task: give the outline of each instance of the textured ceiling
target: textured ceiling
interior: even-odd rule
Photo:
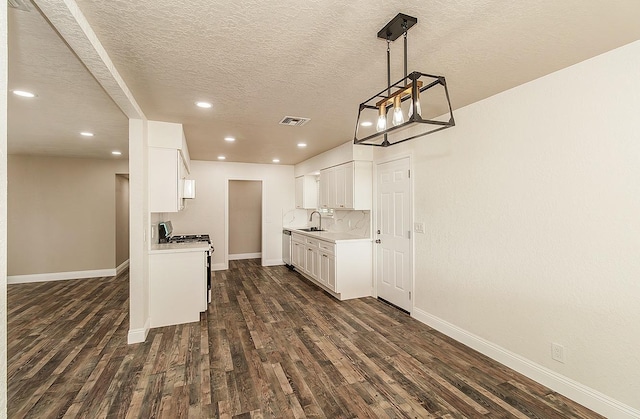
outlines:
[[[29,99],[12,95],[8,95],[8,152],[12,154],[33,154],[101,158],[126,158],[128,153],[128,120],[68,47],[58,36],[34,6],[30,5],[29,11],[8,8],[9,39],[9,90],[28,90],[37,94],[36,98]],[[91,131],[96,135],[90,138],[82,137],[80,131]],[[122,151],[121,157],[115,157],[110,153],[115,150]]]
[[[454,109],[476,101],[625,44],[640,39],[640,0],[539,0],[530,2],[506,0],[432,0],[410,1],[356,0],[347,2],[332,0],[296,0],[223,2],[159,0],[117,0],[107,1],[76,0],[148,119],[183,123],[191,155],[193,159],[212,160],[223,154],[230,161],[267,163],[278,156],[283,164],[293,164],[353,139],[358,104],[386,86],[385,42],[376,38],[377,31],[399,12],[418,17],[418,24],[409,31],[409,69],[446,76]],[[392,44],[392,80],[402,78],[402,40]],[[278,122],[284,115],[312,118],[304,127],[278,126]],[[202,99],[213,103],[211,110],[196,108],[194,102]],[[238,138],[234,144],[225,143],[223,137],[230,135]],[[308,143],[306,150],[295,147],[298,141]]]

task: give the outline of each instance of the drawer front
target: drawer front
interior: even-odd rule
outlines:
[[[319,248],[324,252],[328,253],[335,254],[335,244],[330,242],[320,241],[319,242]]]
[[[317,247],[315,248],[319,247],[319,240],[317,239],[307,237],[306,239],[305,237],[305,242],[308,246]]]

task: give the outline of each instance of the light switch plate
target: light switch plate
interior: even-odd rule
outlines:
[[[423,223],[414,223],[414,231],[417,233],[424,233],[425,231],[425,224]]]

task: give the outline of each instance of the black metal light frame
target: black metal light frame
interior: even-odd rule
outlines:
[[[400,13],[379,31],[377,37],[387,40],[387,88],[378,93],[359,105],[359,109],[354,136],[354,144],[367,145],[385,147],[418,138],[450,127],[455,126],[448,90],[445,77],[427,74],[415,71],[407,75],[407,32],[418,20],[413,17]],[[419,98],[431,93],[429,90],[435,91],[439,86],[444,92],[448,110],[448,120],[423,118],[419,112],[415,111],[402,123],[371,134],[366,134],[359,139],[358,135],[363,111],[380,110],[384,109],[385,118],[388,113],[394,106],[394,101],[400,96],[399,102],[411,101],[412,110],[417,110]],[[394,41],[404,33],[404,69],[405,77],[392,84],[390,80],[390,42]],[[410,132],[406,138],[399,132],[404,131],[412,126],[423,128],[424,132]],[[446,119],[446,115],[433,115],[437,117],[442,117]]]

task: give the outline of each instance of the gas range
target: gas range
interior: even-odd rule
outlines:
[[[191,234],[189,235],[183,235],[171,236],[168,240],[169,243],[185,243],[202,242],[206,242],[210,244],[212,243],[208,234]]]

